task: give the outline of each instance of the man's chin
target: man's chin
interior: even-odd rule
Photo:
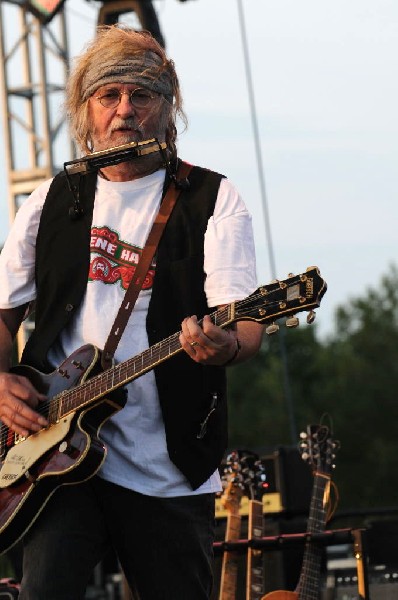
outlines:
[[[95,150],[98,151],[105,150],[125,144],[133,142],[138,142],[143,141],[143,137],[140,132],[130,131],[115,131],[106,139],[99,141],[95,144]]]

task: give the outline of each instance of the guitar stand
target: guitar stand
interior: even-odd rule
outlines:
[[[215,542],[213,546],[215,557],[221,554],[225,551],[234,551],[239,554],[243,554],[247,552],[248,547],[258,549],[281,550],[285,547],[300,544],[304,544],[310,541],[325,546],[342,544],[347,543],[353,545],[353,551],[356,562],[357,574],[358,596],[359,600],[370,600],[368,577],[368,558],[366,550],[366,530],[362,529],[337,529],[314,534],[307,533],[283,534],[276,536],[269,536],[251,540],[244,540]]]
[[[367,553],[365,552],[366,544],[366,530],[360,529],[354,529],[351,531],[354,541],[354,555],[356,560],[358,583],[358,593],[360,599],[369,600],[368,568],[367,567]]]

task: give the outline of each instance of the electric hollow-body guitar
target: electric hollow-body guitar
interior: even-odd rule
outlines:
[[[309,425],[306,432],[301,433],[300,449],[303,459],[311,465],[314,477],[307,529],[307,534],[323,533],[328,519],[327,517],[330,507],[330,495],[331,473],[334,466],[333,461],[335,457],[334,453],[339,446],[338,442],[333,441],[330,434],[329,428],[323,425]],[[302,566],[298,584],[295,591],[276,590],[265,595],[262,600],[320,600],[320,577],[322,554],[322,547],[309,539],[305,544]]]
[[[26,366],[20,365],[14,368],[13,372],[27,377],[37,390],[47,395],[47,400],[40,404],[40,411],[48,420],[50,426],[25,438],[13,432],[0,421],[0,553],[4,552],[20,539],[37,517],[54,491],[62,485],[76,484],[91,478],[99,469],[106,457],[106,450],[98,435],[104,422],[125,405],[123,386],[151,370],[156,366],[182,351],[177,332],[139,354],[104,371],[100,367],[100,350],[91,344],[83,346],[70,355],[53,373],[45,374]],[[275,281],[258,289],[244,300],[231,303],[210,314],[213,323],[224,328],[239,320],[250,320],[268,324],[266,331],[271,334],[279,327],[274,321],[286,316],[286,326],[296,326],[299,320],[293,315],[301,311],[308,311],[307,321],[312,322],[315,316],[313,309],[317,308],[326,290],[326,284],[315,266],[300,275],[292,275],[283,281]]]

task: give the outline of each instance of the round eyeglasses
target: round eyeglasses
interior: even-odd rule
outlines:
[[[146,108],[156,96],[155,94],[147,90],[140,88],[136,89],[131,91],[123,92],[117,89],[110,89],[106,91],[101,95],[95,97],[100,103],[100,104],[106,108],[114,108],[118,106],[121,100],[123,94],[129,96],[129,99],[132,105],[137,108]]]

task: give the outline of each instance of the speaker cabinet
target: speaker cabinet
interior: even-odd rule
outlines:
[[[291,447],[279,447],[272,454],[262,457],[267,475],[270,484],[267,493],[277,492],[280,496],[281,504],[281,511],[289,513],[293,515],[308,514],[311,499],[313,479],[310,467],[304,462],[297,448]]]
[[[290,516],[301,515],[308,515],[312,492],[313,478],[309,466],[303,461],[297,448],[291,447],[280,447],[271,453],[260,457],[265,468],[266,482],[267,486],[263,492],[262,500],[265,514],[286,513]],[[222,507],[221,500],[216,498],[216,519],[227,517],[227,511]],[[248,515],[248,498],[244,496],[241,500],[240,507],[240,515]],[[221,465],[221,471],[225,468]]]

